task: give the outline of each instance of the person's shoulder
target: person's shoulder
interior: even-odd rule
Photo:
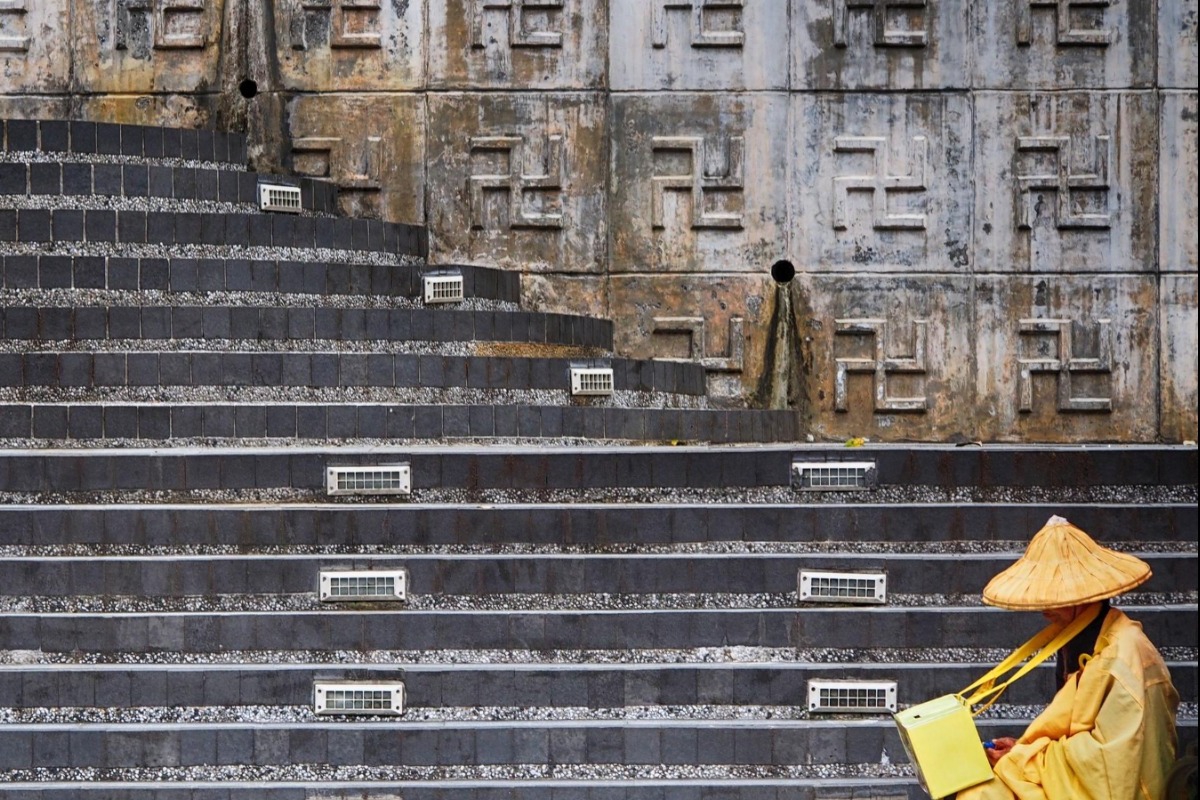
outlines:
[[[1101,638],[1108,640],[1102,650],[1103,654],[1113,659],[1127,663],[1137,662],[1144,666],[1162,665],[1163,661],[1157,649],[1146,635],[1141,624],[1118,609],[1111,609],[1110,618],[1106,620],[1105,631]]]

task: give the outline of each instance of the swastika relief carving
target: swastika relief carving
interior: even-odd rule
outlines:
[[[840,412],[848,411],[848,377],[854,373],[872,374],[874,383],[874,411],[879,412],[911,412],[924,413],[927,408],[927,397],[923,395],[906,397],[893,396],[889,390],[889,375],[896,374],[924,375],[927,371],[927,320],[916,320],[912,322],[911,356],[889,356],[888,352],[894,346],[889,333],[889,322],[881,318],[846,318],[835,320],[835,333],[837,337],[868,336],[873,338],[873,357],[835,357],[836,371],[834,386],[835,392],[835,409]]]
[[[27,34],[26,21],[26,0],[0,0],[0,52],[17,53],[23,54],[29,51],[30,38]]]
[[[1019,357],[1018,406],[1020,413],[1033,412],[1033,374],[1048,373],[1057,377],[1057,407],[1060,412],[1111,412],[1113,404],[1111,396],[1075,396],[1071,377],[1080,374],[1111,374],[1113,369],[1113,339],[1110,319],[1097,319],[1099,351],[1095,357],[1082,357],[1075,354],[1071,319],[1022,319],[1019,323],[1019,332],[1026,343],[1045,352]],[[1053,337],[1057,344],[1056,353],[1050,355],[1047,338]]]
[[[293,169],[297,174],[330,179],[338,187],[343,203],[352,203],[362,213],[373,216],[380,216],[381,165],[382,137],[368,135],[357,147],[339,137],[303,136],[292,140]]]
[[[379,28],[379,17],[381,10],[381,0],[295,0],[290,26],[291,47],[296,50],[307,50],[323,42],[334,49],[352,49],[356,48],[377,49],[382,47],[382,35]]]
[[[520,135],[471,137],[470,144],[472,159],[478,154],[500,155],[499,161],[508,164],[506,169],[498,170],[489,165],[482,166],[480,172],[472,171],[468,180],[472,227],[478,229],[489,228],[486,198],[488,193],[503,193],[507,195],[507,228],[563,228],[560,194],[564,184],[564,137],[560,134],[549,134],[546,139],[544,164],[530,164],[532,157],[528,154],[526,137]],[[530,207],[526,196],[535,193],[542,196],[544,206]]]
[[[731,135],[728,140],[725,168],[713,170],[708,169],[710,151],[705,138],[698,136],[657,136],[652,138],[652,148],[656,158],[651,207],[652,226],[659,229],[667,227],[664,209],[666,191],[691,192],[691,228],[741,229],[742,225],[742,213],[724,206],[711,207],[715,197],[735,193],[740,194],[744,189],[744,137]],[[686,171],[660,172],[658,157],[669,153],[685,154],[688,165]]]
[[[1070,136],[1038,136],[1018,137],[1017,153],[1043,154],[1049,157],[1049,166],[1039,171],[1016,173],[1017,191],[1016,206],[1019,211],[1018,227],[1033,228],[1040,209],[1038,192],[1054,192],[1053,215],[1058,229],[1087,228],[1111,228],[1111,216],[1108,209],[1109,181],[1109,166],[1112,160],[1112,138],[1107,135],[1096,136],[1092,148],[1093,164],[1089,171],[1074,172],[1072,165],[1075,161],[1073,142]],[[1085,207],[1085,192],[1090,193],[1094,205]]]
[[[1054,40],[1058,46],[1091,46],[1106,47],[1113,42],[1114,31],[1103,27],[1103,11],[1111,4],[1111,0],[1019,0],[1017,7],[1017,44],[1023,46],[1029,46],[1033,43],[1034,11],[1047,11],[1055,32]],[[1096,21],[1091,25],[1080,25],[1078,10],[1082,13],[1091,12],[1090,16]]]
[[[852,11],[865,11],[870,13],[873,19],[874,37],[873,42],[876,47],[926,47],[928,35],[924,27],[918,29],[895,27],[890,24],[894,12],[898,9],[926,9],[927,0],[834,0],[833,16],[834,44],[841,49],[849,46],[849,16]],[[922,27],[926,23],[922,18]]]
[[[900,213],[889,211],[888,198],[892,192],[922,192],[926,190],[926,174],[928,143],[925,136],[913,136],[911,142],[908,174],[895,175],[890,173],[888,141],[885,137],[861,136],[837,136],[835,140],[834,153],[869,153],[873,156],[874,168],[870,174],[852,175],[840,175],[834,178],[833,228],[843,231],[849,227],[849,196],[851,192],[870,193],[872,227],[877,230],[898,230],[925,229],[926,221],[924,213]]]
[[[128,50],[137,58],[148,58],[151,50],[190,49],[203,49],[209,42],[209,24],[206,0],[117,0],[114,21],[115,34],[113,38],[115,50]]]
[[[729,321],[727,356],[708,356],[705,320],[701,317],[653,317],[653,332],[657,334],[668,334],[685,333],[689,335],[689,358],[699,363],[709,372],[739,373],[743,371],[745,356],[744,321],[743,317],[731,317]]]
[[[479,49],[486,48],[488,41],[486,30],[486,13],[497,12],[507,14],[509,47],[562,47],[563,35],[561,31],[529,27],[529,13],[537,11],[546,12],[562,12],[565,0],[472,0],[471,47]]]
[[[744,0],[654,0],[653,11],[653,48],[666,48],[668,41],[668,13],[672,11],[685,11],[690,14],[691,47],[725,47],[740,48],[744,44],[745,34],[741,27],[741,16]],[[719,28],[711,23],[718,17],[724,17],[728,25]]]

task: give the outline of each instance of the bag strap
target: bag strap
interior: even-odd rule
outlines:
[[[969,708],[979,703],[985,703],[977,710],[972,711],[972,716],[977,716],[996,702],[1004,690],[1058,651],[1096,619],[1101,609],[1100,604],[1095,605],[1065,625],[1051,624],[1038,633],[1007,657],[992,670],[957,694]],[[1022,663],[1026,662],[1013,675],[999,685],[996,680]]]

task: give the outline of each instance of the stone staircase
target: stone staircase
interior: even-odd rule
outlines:
[[[334,217],[335,194],[325,183],[245,172],[245,142],[236,135],[79,123],[7,121],[0,159],[0,575],[0,799],[311,800],[769,800],[922,797],[888,714],[810,712],[809,680],[895,681],[900,707],[961,688],[1040,626],[1040,617],[982,608],[978,591],[1053,513],[1064,515],[1105,543],[1148,559],[1156,577],[1122,601],[1163,651],[1183,698],[1181,740],[1197,740],[1197,450],[1158,446],[840,446],[803,444],[791,413],[708,408],[701,366],[615,358],[607,321],[522,310],[515,274],[463,265],[466,301],[440,308],[421,301],[425,249],[420,228]],[[317,715],[316,682],[404,682],[405,710],[400,716]],[[878,606],[800,602],[800,570],[886,574],[887,602]],[[324,570],[407,571],[407,602],[322,603],[319,577]],[[1052,693],[1052,670],[1040,667],[979,721],[982,736],[1018,733]],[[327,468],[408,464],[412,491],[404,496],[330,496]],[[814,492],[797,481],[793,461],[871,463],[861,487]],[[584,398],[569,393],[571,364],[612,366],[614,395]],[[300,186],[303,215],[259,213],[258,180]]]

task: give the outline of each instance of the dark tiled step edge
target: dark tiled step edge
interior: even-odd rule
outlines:
[[[278,559],[266,555],[219,559],[178,556],[146,561],[118,557],[26,560],[0,559],[0,596],[119,596],[180,597],[263,593],[284,594],[314,593],[321,569],[380,570],[406,568],[410,576],[409,591],[421,595],[445,594],[462,595],[569,593],[787,593],[796,591],[798,570],[886,570],[889,593],[933,593],[977,596],[989,579],[1015,560],[1015,552],[985,557],[962,554],[944,558],[921,556],[903,559],[881,557],[853,560],[784,554],[768,557],[730,554],[670,557],[625,556],[483,557],[476,555],[435,559],[394,557],[371,559],[337,556]],[[1153,577],[1138,592],[1196,591],[1195,554],[1141,554],[1153,569]]]
[[[436,669],[342,668],[323,665],[294,670],[268,665],[260,668],[209,669],[199,666],[70,670],[31,667],[20,670],[0,670],[0,695],[16,708],[94,708],[268,706],[311,706],[313,680],[404,680],[409,707],[435,708],[489,706],[527,708],[623,708],[633,706],[744,705],[791,705],[806,697],[808,679],[896,680],[901,703],[952,693],[973,682],[983,671],[979,664],[940,664],[857,665],[823,664],[782,667],[716,667],[708,666],[646,667],[581,665],[562,669],[530,669],[457,667]],[[1041,704],[1055,693],[1054,669],[1047,664],[1005,691],[1004,703]],[[1195,701],[1196,663],[1171,665],[1172,680],[1186,701]]]
[[[570,391],[572,359],[372,353],[342,353],[135,352],[131,353],[41,352],[24,354],[0,353],[0,387],[96,388],[101,387],[316,387],[449,388]],[[702,396],[706,392],[704,367],[691,362],[659,362],[606,358],[603,363],[612,367],[615,391],[670,393]]]
[[[775,542],[816,544],[866,541],[890,543],[909,552],[924,552],[933,544],[945,546],[1000,541],[1019,548],[1053,513],[1064,513],[1100,541],[1195,542],[1199,523],[1196,505],[1087,505],[1073,506],[1007,503],[986,505],[958,504],[909,506],[797,505],[552,506],[478,508],[467,506],[369,506],[215,507],[203,504],[166,507],[142,506],[0,506],[0,545],[61,547],[75,543],[117,547],[311,548],[323,547],[482,546],[519,543],[557,548],[583,547],[684,546],[689,544]],[[7,469],[8,459],[0,459],[0,469]]]
[[[613,326],[608,320],[557,314],[489,309],[463,310],[452,308],[367,308],[216,306],[130,306],[54,307],[0,306],[0,335],[9,340],[76,341],[112,339],[300,340],[431,342],[520,342],[553,344],[611,350]],[[658,369],[665,375],[669,373],[665,360]]]
[[[451,269],[463,275],[465,297],[520,303],[520,274],[513,272],[476,266],[444,267],[419,267],[366,264],[327,264],[312,262],[236,259],[183,259],[26,255],[0,257],[0,289],[89,289],[183,291],[227,291],[327,295],[369,295],[415,297],[423,296],[422,275]]]
[[[677,440],[732,443],[795,441],[799,428],[795,413],[785,411],[636,409],[593,406],[430,406],[370,404],[276,404],[200,405],[88,404],[37,405],[0,403],[0,438],[26,440],[36,438],[34,422],[59,430],[65,413],[65,440],[137,439],[153,445],[175,439],[250,439],[269,438],[315,440],[362,439],[525,438],[582,438],[618,441],[662,441]]]
[[[164,128],[138,125],[55,120],[11,120],[0,120],[0,146],[11,152],[29,152],[34,151],[104,155],[118,155],[139,158],[173,158],[231,164],[244,164],[247,160],[247,147],[245,134],[205,130]]]
[[[990,608],[835,609],[507,612],[339,611],[240,613],[209,612],[112,615],[101,613],[43,614],[10,613],[0,631],[0,649],[101,653],[132,651],[165,652],[210,652],[216,650],[447,650],[522,649],[539,650],[612,649],[627,650],[731,646],[829,648],[986,647],[996,644],[996,625],[1003,624],[1007,641],[1021,642],[1045,626],[1040,615],[1017,615]],[[1193,605],[1139,607],[1132,612],[1158,646],[1197,647],[1197,607]]]
[[[259,204],[258,187],[260,183],[298,187],[301,191],[301,206],[306,210],[332,214],[337,212],[337,187],[326,181],[210,167],[185,167],[156,164],[73,162],[62,163],[48,162],[20,163],[0,162],[0,195],[95,196],[136,198],[153,198],[230,203]]]
[[[427,252],[427,236],[424,227],[376,220],[323,217],[306,217],[275,213],[262,215],[209,212],[150,212],[130,210],[118,211],[103,209],[20,209],[0,211],[0,242],[31,244],[82,242],[107,244],[195,245],[350,250],[424,256]]]

